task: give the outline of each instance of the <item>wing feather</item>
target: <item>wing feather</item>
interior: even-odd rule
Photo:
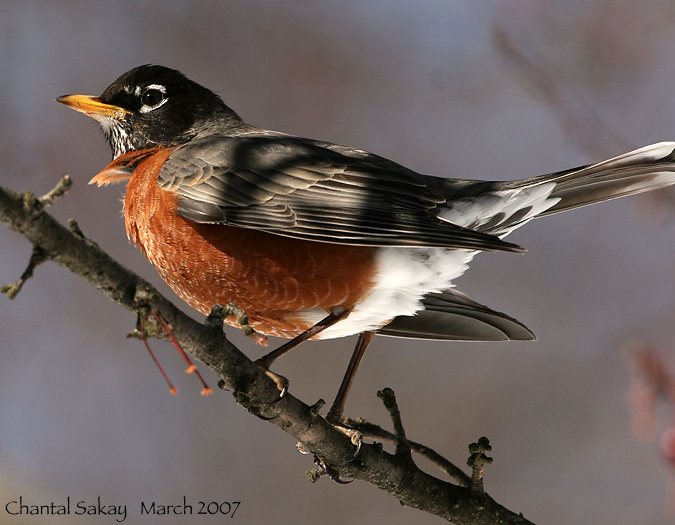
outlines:
[[[362,151],[284,135],[262,133],[243,136],[212,136],[195,140],[175,150],[165,163],[159,175],[160,187],[183,196],[178,213],[195,222],[222,223],[244,228],[256,228],[280,235],[316,241],[350,245],[443,247],[476,250],[519,251],[518,247],[489,234],[461,227],[436,217],[434,209],[445,202],[444,195],[426,186],[426,178],[392,162]]]

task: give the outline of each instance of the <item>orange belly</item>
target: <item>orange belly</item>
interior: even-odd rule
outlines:
[[[293,337],[308,328],[310,323],[299,314],[303,310],[320,307],[328,312],[336,305],[350,310],[366,295],[372,286],[375,268],[372,248],[319,243],[282,237],[261,231],[221,225],[197,224],[181,217],[175,211],[179,196],[174,193],[160,189],[157,183],[157,172],[171,151],[161,151],[142,160],[129,180],[124,201],[124,212],[127,235],[140,249],[171,288],[192,307],[205,314],[209,313],[213,305],[233,302],[246,311],[253,328],[264,334],[283,337]]]

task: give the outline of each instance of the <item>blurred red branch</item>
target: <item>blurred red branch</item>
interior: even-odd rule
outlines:
[[[606,125],[587,102],[571,80],[531,47],[516,37],[502,25],[496,24],[492,31],[495,47],[512,69],[514,76],[526,90],[539,100],[551,111],[568,140],[591,159],[612,157],[620,151],[627,151],[634,148],[635,144],[630,144],[613,129]],[[642,197],[648,199],[652,206],[649,211],[651,217],[657,217],[659,211],[667,207],[671,213],[675,212],[675,191],[654,192]]]
[[[639,439],[645,441],[651,441],[658,439],[660,453],[670,469],[669,493],[667,499],[667,506],[671,514],[675,512],[675,453],[675,383],[669,362],[666,356],[654,348],[636,340],[628,346],[628,357],[631,373],[631,383],[628,393],[628,401],[631,409],[633,434]],[[660,405],[668,407],[669,415],[663,425],[659,424],[659,409]]]
[[[543,102],[552,112],[568,139],[591,158],[613,157],[619,150],[626,151],[632,149],[629,144],[612,129],[605,124],[586,102],[567,77],[561,73],[543,57],[517,39],[502,26],[494,26],[493,33],[495,46],[512,68],[516,79],[537,98]]]

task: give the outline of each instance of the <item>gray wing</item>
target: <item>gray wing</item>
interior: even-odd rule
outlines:
[[[426,339],[480,341],[534,340],[535,336],[525,325],[501,312],[497,312],[472,300],[467,296],[455,290],[451,290],[441,293],[432,293],[423,298],[424,309],[411,316],[399,316],[382,328],[376,334],[398,337]]]
[[[491,235],[464,228],[438,218],[435,214],[436,209],[446,198],[428,184],[431,179],[385,159],[360,150],[290,136],[260,133],[235,136],[214,136],[195,140],[175,150],[164,164],[159,176],[160,188],[178,193],[182,197],[178,212],[187,219],[200,223],[218,223],[245,228],[251,228],[300,239],[352,245],[377,246],[431,246],[480,250],[518,251],[519,247]]]

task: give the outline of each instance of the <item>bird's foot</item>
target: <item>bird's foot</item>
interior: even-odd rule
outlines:
[[[289,380],[285,377],[275,373],[268,369],[263,369],[264,373],[271,379],[274,381],[279,391],[279,398],[274,402],[272,404],[276,403],[284,397],[288,390],[289,384]]]
[[[262,358],[255,361],[255,364],[275,383],[277,387],[280,392],[278,399],[270,404],[274,404],[280,401],[284,397],[288,390],[289,382],[287,378],[278,374],[274,372],[269,369],[270,364],[263,358]]]
[[[358,455],[361,449],[363,438],[363,436],[361,432],[343,423],[342,418],[342,408],[334,405],[328,413],[326,419],[332,426],[347,436],[356,448],[356,449],[352,457],[349,461],[353,461]]]
[[[319,466],[320,471],[326,475],[332,480],[339,484],[347,484],[351,483],[354,479],[343,479],[339,470],[331,465],[327,463],[321,458],[316,455],[314,457],[314,463]]]

